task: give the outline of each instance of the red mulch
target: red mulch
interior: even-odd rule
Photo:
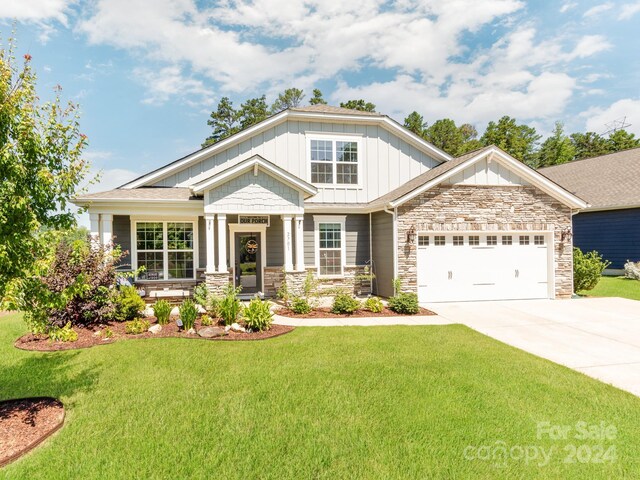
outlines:
[[[0,402],[0,468],[26,453],[38,445],[62,426],[64,419],[64,408],[61,402],[55,399],[42,397],[38,398],[10,400]]]
[[[346,318],[369,317],[386,317],[409,316],[415,316],[413,315],[405,315],[397,313],[385,307],[383,311],[376,313],[365,310],[358,310],[352,314],[338,314],[332,313],[330,308],[317,308],[306,314],[297,314],[285,307],[283,307],[275,311],[275,314],[282,316],[296,318]],[[420,311],[415,315],[436,315],[435,313],[420,306]]]
[[[36,335],[29,333],[19,338],[15,343],[16,347],[23,350],[52,351],[68,350],[93,347],[93,346],[107,344],[126,339],[153,338],[161,338],[172,337],[208,340],[230,341],[245,340],[260,340],[275,337],[292,331],[294,327],[285,326],[273,324],[269,330],[258,332],[236,332],[230,331],[224,336],[205,339],[196,334],[189,334],[183,330],[179,330],[173,317],[168,324],[162,326],[162,330],[156,334],[149,332],[136,335],[125,334],[125,322],[111,322],[91,328],[73,327],[78,334],[78,340],[74,342],[51,342],[46,335]],[[105,327],[109,327],[113,334],[112,338],[105,338],[103,334],[98,336],[97,332],[104,332]],[[195,326],[196,331],[203,327],[198,319]],[[154,325],[157,321],[154,317],[149,317],[150,324]],[[217,324],[216,326],[224,328],[224,324]]]

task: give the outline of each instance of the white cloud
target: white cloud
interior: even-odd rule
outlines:
[[[577,2],[571,2],[571,1],[563,4],[559,10],[560,13],[565,13],[570,10],[574,8],[578,5]]]
[[[40,41],[45,43],[54,31],[53,22],[58,22],[64,26],[68,26],[68,15],[71,7],[75,4],[77,0],[2,0],[0,3],[0,19],[13,20],[36,24],[40,29]]]
[[[133,73],[135,79],[139,83],[147,87],[146,97],[141,102],[151,105],[159,105],[164,103],[173,97],[177,97],[187,101],[190,97],[199,96],[200,104],[210,101],[211,91],[205,87],[202,81],[185,77],[178,66],[170,66],[157,70],[153,70],[145,68],[136,68]]]
[[[607,11],[612,9],[614,5],[610,2],[600,4],[593,7],[587,10],[583,15],[586,18],[594,17],[599,15]]]
[[[607,130],[606,124],[619,119],[625,118],[627,123],[632,125],[626,129],[640,137],[640,99],[626,98],[615,102],[607,107],[593,107],[581,113],[580,116],[585,119],[586,130],[601,133]]]
[[[635,3],[630,3],[622,5],[618,18],[620,20],[626,20],[632,17],[640,11],[640,2],[633,2]]]

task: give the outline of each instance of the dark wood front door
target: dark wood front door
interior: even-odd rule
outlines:
[[[262,291],[262,279],[261,250],[263,247],[261,240],[261,233],[235,233],[235,286],[242,286],[242,293],[247,294],[252,294]]]

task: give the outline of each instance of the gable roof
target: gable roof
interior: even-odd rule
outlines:
[[[249,171],[253,170],[257,173],[258,170],[262,171],[297,190],[304,193],[306,198],[315,195],[317,191],[316,187],[270,162],[259,155],[255,155],[251,157],[217,173],[206,179],[190,187],[190,190],[196,194],[200,194],[207,190],[215,187]]]
[[[640,183],[638,179],[640,175],[640,147],[596,157],[579,160],[560,165],[542,168],[538,172],[561,185],[568,190],[586,200],[590,205],[588,210],[600,210],[635,207],[640,207]]]
[[[438,185],[454,175],[486,157],[499,162],[541,190],[572,208],[584,208],[588,205],[582,200],[565,189],[514,158],[496,146],[492,145],[470,152],[438,166],[416,177],[403,185],[369,203],[371,209],[390,207],[393,208],[399,206],[426,191]]]
[[[283,123],[289,119],[317,120],[344,122],[350,122],[360,124],[373,124],[378,125],[403,139],[417,148],[427,153],[438,161],[443,162],[451,160],[451,156],[426,141],[386,115],[323,105],[290,108],[271,116],[260,122],[214,144],[196,151],[133,180],[118,188],[132,189],[148,185],[189,166],[235,145],[274,126]]]

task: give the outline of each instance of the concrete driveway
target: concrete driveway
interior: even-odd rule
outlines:
[[[430,304],[425,306],[452,323],[461,323],[505,343],[571,368],[640,396],[640,302],[618,298],[592,298],[568,300],[535,300]]]

